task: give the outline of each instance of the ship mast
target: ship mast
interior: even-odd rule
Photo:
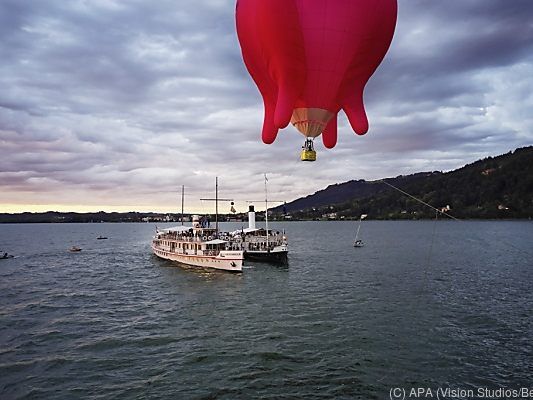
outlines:
[[[181,198],[181,225],[184,225],[184,220],[183,222],[184,214],[184,185],[182,185]]]
[[[199,200],[204,201],[214,201],[215,203],[215,220],[216,236],[218,239],[218,202],[221,201],[233,201],[233,199],[219,199],[218,196],[218,177],[216,177],[215,188],[215,198],[203,198]]]
[[[269,247],[269,239],[268,220],[268,202],[267,187],[267,183],[268,181],[266,173],[264,174],[265,182],[265,218],[266,238],[266,244],[267,250]]]

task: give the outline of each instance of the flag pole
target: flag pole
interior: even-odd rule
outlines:
[[[266,236],[266,240],[267,252],[269,248],[269,239],[268,220],[268,202],[267,187],[267,183],[268,181],[266,173],[264,174],[265,182],[265,220]]]
[[[216,214],[215,218],[217,219],[215,221],[216,225],[216,238],[218,238],[218,175],[216,178],[216,195],[215,193]]]

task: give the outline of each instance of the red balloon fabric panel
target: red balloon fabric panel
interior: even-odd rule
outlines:
[[[263,98],[265,111],[262,138],[265,143],[271,143],[275,140],[278,130],[287,126],[290,122],[307,137],[315,137],[323,133],[323,141],[326,147],[333,148],[337,140],[337,128],[336,115],[343,108],[355,133],[364,134],[369,129],[363,102],[363,91],[368,80],[382,61],[390,45],[396,24],[397,6],[396,0],[238,0],[236,12],[237,32],[245,64]]]

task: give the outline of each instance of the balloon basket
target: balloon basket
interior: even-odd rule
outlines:
[[[316,161],[316,151],[312,150],[302,150],[301,153],[301,161]]]

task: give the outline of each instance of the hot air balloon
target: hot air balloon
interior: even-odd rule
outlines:
[[[333,148],[337,141],[337,115],[340,110],[344,110],[353,129],[357,134],[364,135],[368,130],[368,122],[363,102],[364,86],[381,62],[390,45],[396,24],[397,0],[237,0],[236,13],[237,33],[246,67],[258,87],[264,101],[263,143],[270,144],[275,140],[279,129],[285,128],[291,122],[306,138],[300,158],[305,161],[313,161],[317,158],[313,146],[313,139],[322,134],[323,143],[326,148]]]

